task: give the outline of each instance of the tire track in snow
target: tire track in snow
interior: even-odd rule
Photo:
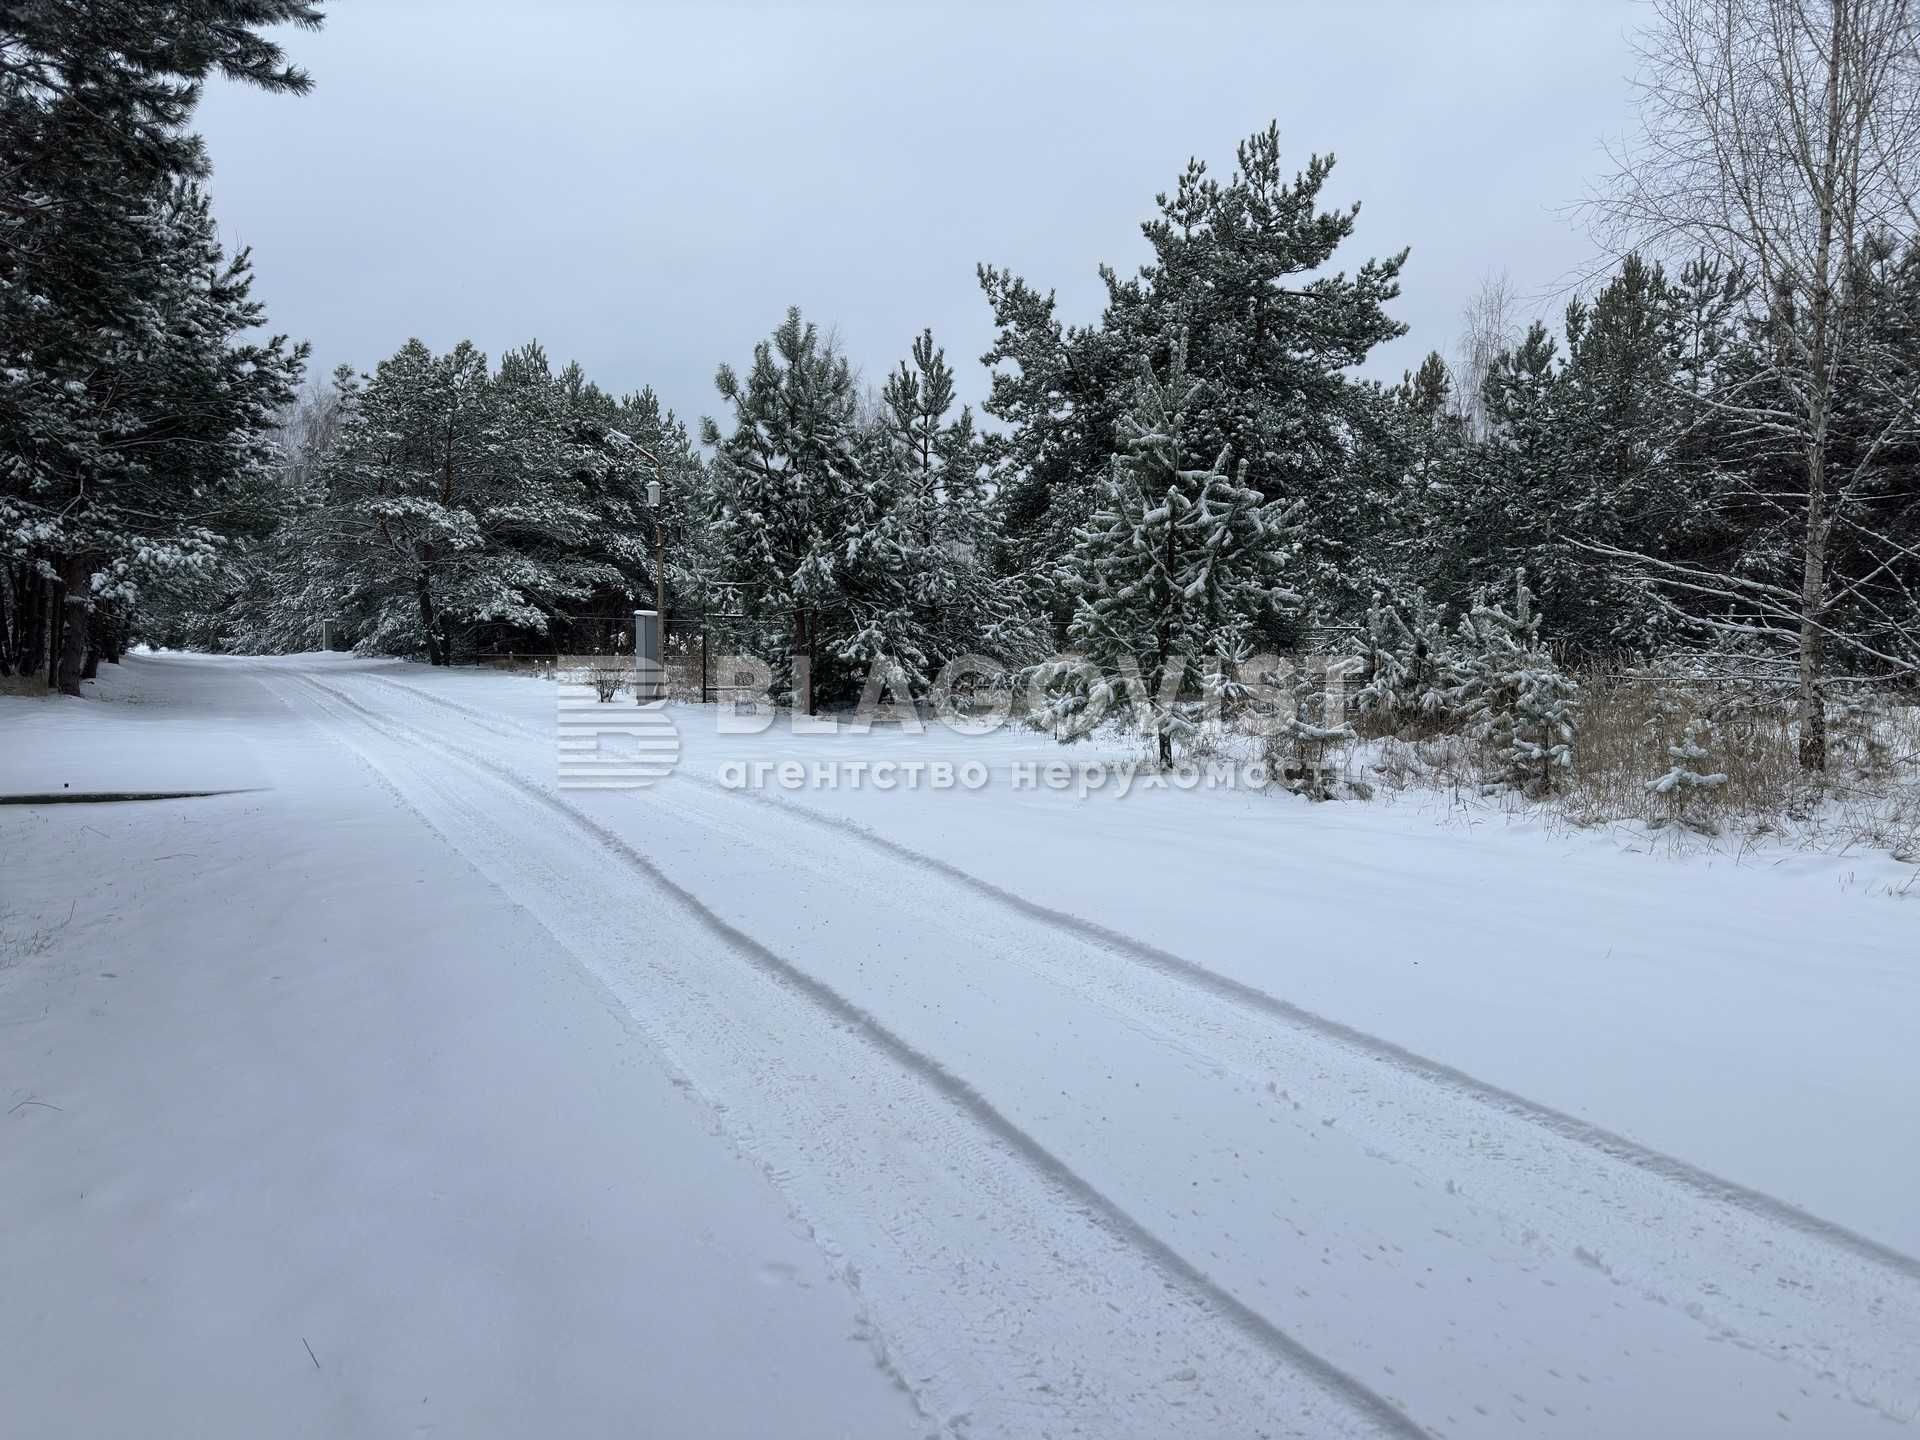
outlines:
[[[1416,1438],[1431,1434],[1391,1400],[1322,1357],[1219,1284],[1009,1118],[969,1082],[898,1035],[873,1014],[718,914],[623,838],[513,770],[464,747],[368,709],[348,694],[296,670],[282,673],[326,697],[322,708],[343,708],[367,728],[395,742],[437,752],[583,832],[674,903],[684,915],[761,974],[806,1000],[822,1017],[854,1033],[900,1069],[915,1077],[1021,1162],[1090,1221],[1147,1262],[1200,1309],[1226,1323],[1244,1339],[1349,1408],[1375,1433]],[[411,687],[385,682],[427,700]]]
[[[1254,1170],[1279,1183],[1267,1193],[1284,1204],[1270,1218],[1284,1221],[1302,1242],[1245,1238],[1227,1216],[1254,1223],[1269,1212],[1261,1198],[1242,1187],[1232,1202],[1238,1208],[1219,1211],[1225,1230],[1200,1215],[1168,1214],[1154,1222],[1176,1250],[1204,1258],[1241,1293],[1263,1306],[1296,1310],[1294,1277],[1313,1281],[1315,1296],[1336,1297],[1342,1274],[1373,1298],[1350,1292],[1348,1315],[1389,1304],[1397,1315],[1400,1355],[1315,1301],[1285,1318],[1290,1333],[1378,1387],[1397,1390],[1414,1383],[1398,1369],[1377,1362],[1416,1356],[1471,1311],[1433,1310],[1434,1286],[1449,1273],[1464,1300],[1503,1272],[1536,1277],[1518,1283],[1564,1287],[1531,1294],[1497,1283],[1516,1316],[1535,1314],[1540,1322],[1558,1322],[1565,1380],[1551,1367],[1549,1328],[1534,1331],[1495,1324],[1475,1347],[1483,1363],[1504,1352],[1487,1348],[1502,1333],[1516,1347],[1510,1359],[1492,1362],[1488,1376],[1538,1371],[1537,1383],[1521,1385],[1551,1414],[1578,1400],[1578,1391],[1552,1398],[1539,1392],[1557,1386],[1565,1392],[1579,1361],[1603,1359],[1600,1351],[1566,1347],[1567,1323],[1579,1315],[1565,1286],[1582,1272],[1614,1288],[1592,1298],[1609,1313],[1637,1310],[1649,1341],[1660,1333],[1690,1352],[1699,1339],[1674,1335],[1664,1322],[1682,1316],[1710,1343],[1687,1373],[1670,1373],[1674,1393],[1698,1396],[1711,1373],[1734,1385],[1734,1372],[1714,1370],[1715,1348],[1773,1354],[1807,1376],[1813,1391],[1788,1388],[1780,1399],[1798,1413],[1803,1400],[1848,1394],[1854,1403],[1896,1420],[1909,1419],[1917,1399],[1911,1369],[1901,1360],[1901,1346],[1916,1337],[1916,1296],[1901,1286],[1888,1290],[1878,1268],[1823,1240],[1796,1246],[1768,1217],[1715,1209],[1717,1199],[1686,1188],[1665,1192],[1666,1177],[1636,1167],[1609,1175],[1615,1159],[1599,1149],[1570,1145],[1531,1117],[1485,1106],[1435,1104],[1454,1093],[1401,1066],[1378,1066],[1378,1056],[1287,1025],[1248,1023],[1245,1009],[1180,978],[1065,931],[1050,947],[1022,915],[990,896],[986,908],[953,892],[946,877],[932,876],[942,893],[927,893],[911,878],[923,869],[892,877],[834,860],[800,834],[752,818],[763,813],[740,796],[718,807],[695,803],[685,787],[658,787],[645,797],[659,819],[691,824],[761,855],[757,863],[785,872],[811,871],[841,902],[836,908],[857,915],[862,909],[847,902],[863,891],[871,912],[940,913],[981,945],[982,972],[1005,970],[1002,958],[1077,999],[1099,1007],[1150,1044],[1158,1044],[1256,1083],[1238,1088],[1223,1072],[1216,1100],[1202,1100],[1193,1132],[1196,1141],[1250,1132],[1230,1129],[1230,1116],[1246,1118],[1246,1092],[1277,1076],[1299,1088],[1317,1114],[1306,1118],[1309,1138],[1333,1140],[1312,1125],[1338,1122],[1368,1158],[1412,1167],[1378,1174],[1386,1188],[1404,1191],[1406,1181],[1389,1177],[1424,1177],[1429,1198],[1417,1201],[1428,1222],[1374,1226],[1371,1238],[1399,1241],[1382,1257],[1356,1253],[1355,1240],[1368,1235],[1369,1221],[1328,1210],[1326,1183],[1290,1195],[1285,1169],[1273,1170],[1276,1151],[1255,1157]],[[1059,1127],[1066,1116],[1030,1100],[1046,1067],[985,1068],[989,1089],[1020,1116],[1016,1121],[1138,1214],[1158,1215],[1165,1188],[1087,1144],[1089,1134]],[[889,987],[881,974],[839,967],[869,1008],[917,1030],[912,1043],[972,1072],[979,1047],[939,1022],[938,986]],[[1661,1373],[1661,1341],[1616,1358],[1613,1420],[1624,1423],[1635,1402],[1620,1387],[1640,1378],[1642,1395],[1668,1393],[1644,1383]],[[1099,1051],[1086,1051],[1071,1010],[1005,983],[1005,974],[973,995],[1018,994],[1050,1015],[1063,1053],[1078,1053],[1081,1066]],[[1471,1417],[1430,1385],[1407,1397],[1430,1421]],[[539,731],[496,715],[468,715],[477,729],[509,739],[543,739]],[[1409,1288],[1392,1294],[1364,1277],[1368,1271],[1393,1270]],[[1314,1256],[1321,1239],[1349,1257],[1329,1273]],[[1771,1405],[1728,1406],[1722,1422],[1773,1414]],[[1378,1189],[1375,1177],[1354,1170],[1345,1181],[1361,1199]],[[773,801],[783,822],[817,824],[811,811]],[[407,699],[463,713],[407,686],[390,685]],[[1222,1206],[1237,1187],[1232,1175],[1215,1173]],[[1456,1200],[1451,1177],[1461,1174],[1467,1185]],[[1130,1118],[1145,1123],[1157,1107],[1141,1109]],[[1498,1404],[1505,1391],[1476,1397]]]
[[[897,865],[870,871],[823,852],[797,820],[742,812],[730,823],[708,806],[682,807],[656,791],[649,804],[733,836],[738,845],[844,893],[865,891],[871,912],[941,913],[943,929],[970,937],[974,994],[1019,994],[1082,1074],[1105,1052],[1090,1040],[1094,1007],[1148,1045],[1160,1045],[1215,1078],[1205,1095],[1132,1107],[1135,1126],[1171,1111],[1190,1119],[1165,1156],[1191,1156],[1211,1198],[1204,1210],[1155,1221],[1166,1236],[1257,1304],[1286,1306],[1288,1327],[1313,1348],[1399,1394],[1424,1417],[1453,1420],[1467,1409],[1408,1377],[1408,1361],[1472,1310],[1455,1307],[1471,1293],[1508,1302],[1477,1325],[1468,1353],[1504,1357],[1489,1368],[1538,1407],[1522,1433],[1548,1433],[1562,1375],[1583,1365],[1597,1378],[1679,1398],[1704,1388],[1716,1349],[1764,1352],[1799,1369],[1808,1388],[1786,1387],[1790,1411],[1824,1391],[1903,1423],[1920,1411],[1920,1289],[1860,1256],[1567,1141],[1525,1117],[1483,1106],[1358,1050],[1250,1016],[1240,1007],[1091,943],[1051,936],[1009,912]],[[1098,1147],[1103,1129],[1046,1104],[1028,1127],[1140,1213],[1157,1213],[1142,1197],[1165,1193],[1152,1174]],[[1582,1303],[1603,1305],[1647,1341],[1681,1315],[1693,1332],[1665,1343],[1707,1346],[1676,1375],[1654,1342],[1616,1357],[1607,1331],[1581,1328]],[[1015,1107],[1075,1073],[1073,1064],[982,1071]],[[881,978],[873,1008],[936,1019],[943,1008],[929,979],[891,988]],[[1344,1300],[1294,1307],[1295,1278],[1331,1263],[1311,1292]],[[1033,990],[1006,982],[1018,970],[1078,1003],[1080,1016]],[[1263,1239],[1247,1229],[1281,1199],[1270,1215],[1286,1228]],[[1312,1153],[1316,1179],[1297,1183],[1287,1161]],[[1110,1075],[1095,1112],[1127,1099]],[[1397,1323],[1356,1325],[1339,1310],[1380,1315]],[[1748,1422],[1773,1413],[1750,1396],[1744,1408]],[[1391,1211],[1389,1194],[1411,1203],[1420,1218]],[[1598,1430],[1632,1429],[1618,1410]],[[964,1034],[942,1043],[969,1055]],[[1278,1107],[1280,1132],[1260,1133]],[[1517,1328],[1500,1317],[1532,1317]]]
[[[1390,1041],[1310,1010],[1144,940],[1018,894],[940,858],[918,851],[854,821],[761,793],[734,789],[707,777],[679,771],[672,780],[698,786],[746,804],[767,806],[814,826],[848,836],[877,851],[963,887],[1022,916],[1101,947],[1262,1016],[1339,1043],[1489,1107],[1540,1125],[1559,1137],[1723,1203],[1843,1249],[1912,1280],[1920,1280],[1920,1259],[1763,1191],[1739,1183]],[[530,728],[386,677],[364,674],[364,678],[468,718],[504,736],[549,739]]]

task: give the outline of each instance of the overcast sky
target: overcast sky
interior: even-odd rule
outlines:
[[[1397,316],[1413,328],[1367,368],[1394,377],[1431,348],[1451,351],[1462,306],[1488,272],[1506,270],[1523,296],[1555,296],[1593,251],[1568,210],[1601,166],[1600,141],[1626,127],[1633,0],[1279,0],[1266,4],[838,4],[620,3],[614,0],[340,0],[322,33],[286,38],[316,86],[304,99],[215,87],[198,116],[215,164],[213,192],[227,243],[252,245],[273,328],[313,341],[317,375],[346,360],[366,370],[415,334],[439,350],[468,337],[491,355],[533,337],[616,392],[650,383],[688,420],[717,409],[710,376],[721,359],[741,364],[792,303],[839,333],[874,384],[930,324],[960,374],[963,398],[980,398],[991,325],[973,270],[990,260],[1058,292],[1068,320],[1098,315],[1101,260],[1130,270],[1146,256],[1138,226],[1193,154],[1225,176],[1239,138],[1277,118],[1289,155],[1336,154],[1330,196],[1364,206],[1341,267],[1411,245]]]

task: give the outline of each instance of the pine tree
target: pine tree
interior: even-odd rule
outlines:
[[[492,373],[483,354],[465,341],[439,358],[415,339],[382,364],[364,386],[348,373],[339,378],[334,439],[314,465],[310,494],[295,528],[323,563],[316,574],[305,559],[295,563],[304,615],[289,615],[275,638],[310,637],[323,617],[347,624],[364,650],[425,654],[432,664],[449,664],[457,642],[506,649],[550,646],[569,631],[573,613],[598,594],[625,591],[631,578],[606,552],[630,551],[610,537],[593,492],[620,462],[609,437],[583,424],[567,381],[554,375],[537,344],[510,352]]]
[[[574,420],[597,458],[587,475],[588,501],[597,514],[588,545],[626,578],[600,592],[593,603],[597,613],[625,614],[636,608],[652,608],[657,591],[664,591],[669,641],[673,638],[672,618],[682,613],[704,615],[733,609],[707,583],[721,571],[704,517],[711,499],[707,468],[686,426],[649,386],[614,403],[595,387],[582,385]],[[571,649],[610,648],[614,637],[604,632],[586,636]],[[647,499],[651,482],[661,485],[658,508]],[[656,562],[664,568],[656,586]]]
[[[0,21],[0,393],[0,558],[11,573],[9,591],[32,608],[34,639],[16,636],[15,659],[44,660],[43,633],[62,634],[58,682],[76,694],[89,651],[88,620],[96,604],[112,604],[118,633],[138,592],[157,576],[172,583],[212,562],[223,491],[244,482],[259,458],[258,405],[273,408],[298,372],[298,354],[278,341],[262,345],[242,339],[263,317],[246,292],[246,257],[222,258],[195,182],[207,169],[201,142],[186,129],[202,81],[212,73],[270,90],[298,93],[309,83],[264,33],[280,23],[317,27],[321,11],[305,0],[204,0],[189,7],[155,0],[118,3],[9,5]]]
[[[306,347],[248,337],[264,321],[264,309],[251,295],[250,257],[223,255],[206,198],[195,186],[181,184],[123,217],[120,242],[140,252],[140,290],[110,327],[81,333],[72,314],[30,305],[26,321],[0,341],[0,557],[36,576],[57,575],[64,591],[58,678],[62,690],[77,695],[89,653],[89,618],[97,605],[111,603],[119,626],[145,596],[210,577],[227,552],[225,533],[257,505],[260,480],[275,464],[273,431],[304,366]],[[19,298],[0,284],[0,311]]]
[[[1336,164],[1332,155],[1308,155],[1304,170],[1288,172],[1275,124],[1238,145],[1234,170],[1224,182],[1214,179],[1200,160],[1190,161],[1171,195],[1157,197],[1158,215],[1141,227],[1154,258],[1129,279],[1103,267],[1108,302],[1102,325],[1131,351],[1161,356],[1176,328],[1186,337],[1188,369],[1207,386],[1192,418],[1194,444],[1209,453],[1225,450],[1230,472],[1245,462],[1248,483],[1266,497],[1301,501],[1302,583],[1329,600],[1346,594],[1352,571],[1351,544],[1374,528],[1368,494],[1351,469],[1354,434],[1375,424],[1378,390],[1351,377],[1375,347],[1406,331],[1383,308],[1397,297],[1406,252],[1363,261],[1350,271],[1334,269],[1336,255],[1355,233],[1360,207],[1322,208],[1322,194]]]
[[[1543,575],[1543,605],[1553,617],[1558,636],[1576,651],[1590,655],[1649,650],[1670,638],[1671,629],[1644,584],[1592,551],[1592,544],[1651,546],[1664,555],[1685,544],[1692,530],[1685,469],[1672,463],[1685,438],[1685,415],[1675,403],[1677,302],[1663,268],[1630,254],[1590,303],[1577,299],[1566,307],[1566,360],[1555,423],[1570,463],[1556,528],[1561,541],[1526,559],[1531,571]]]
[[[767,655],[777,675],[786,677],[795,709],[815,710],[814,667],[837,639],[846,639],[846,608],[865,554],[866,479],[855,451],[856,411],[853,377],[845,358],[794,307],[769,340],[758,343],[745,381],[724,363],[716,374],[716,388],[732,409],[730,432],[710,418],[702,421],[702,439],[715,448],[712,528],[731,583],[753,615],[788,626],[788,650]],[[797,673],[788,666],[791,659],[804,662]]]
[[[1571,767],[1579,691],[1540,640],[1541,621],[1522,569],[1515,571],[1512,610],[1504,609],[1483,591],[1459,626],[1458,668],[1461,678],[1450,697],[1509,782],[1534,794],[1550,793],[1556,772]]]
[[[1065,680],[1097,712],[1125,699],[1144,732],[1155,739],[1159,763],[1171,766],[1175,743],[1193,728],[1180,703],[1183,690],[1199,678],[1195,668],[1242,645],[1250,630],[1297,607],[1301,598],[1283,583],[1296,549],[1294,530],[1300,508],[1265,498],[1246,483],[1244,468],[1229,478],[1224,450],[1213,463],[1193,463],[1191,420],[1203,387],[1186,369],[1184,344],[1176,340],[1164,382],[1142,356],[1134,411],[1121,423],[1121,453],[1114,458],[1093,520],[1079,531],[1061,581],[1075,601],[1069,635],[1091,668]]]
[[[1069,326],[1058,319],[1055,295],[1037,291],[1022,278],[984,264],[977,272],[996,325],[995,343],[981,359],[990,369],[990,389],[982,410],[1001,423],[1001,430],[984,438],[983,449],[993,477],[1004,537],[1001,572],[1018,577],[1034,603],[1047,611],[1057,629],[1064,631],[1071,617],[1072,597],[1056,587],[1059,563],[1073,547],[1075,533],[1092,515],[1119,421],[1130,404],[1136,357],[1124,341],[1101,328]]]
[[[1557,532],[1574,463],[1561,422],[1563,383],[1556,340],[1543,324],[1534,323],[1519,344],[1496,353],[1483,383],[1480,411],[1486,434],[1482,441],[1459,456],[1460,470],[1448,491],[1451,507],[1445,523],[1445,552],[1453,562],[1437,587],[1443,595],[1457,596],[1490,584],[1519,564],[1534,570],[1565,535]]]
[[[1270,691],[1279,704],[1265,724],[1264,759],[1271,777],[1285,776],[1291,789],[1314,801],[1326,801],[1333,794],[1327,760],[1335,747],[1355,740],[1355,732],[1342,716],[1330,713],[1330,682],[1326,667],[1318,663],[1307,666],[1295,666],[1275,678]]]
[[[999,332],[985,363],[996,367],[987,412],[1009,427],[994,456],[1020,563],[1034,568],[1063,555],[1094,504],[1093,491],[1115,423],[1129,403],[1137,356],[1165,368],[1176,332],[1186,335],[1185,368],[1207,385],[1188,420],[1194,450],[1224,457],[1223,465],[1266,498],[1301,502],[1302,582],[1318,596],[1345,597],[1355,577],[1351,540],[1374,530],[1373,495],[1353,472],[1354,435],[1376,423],[1380,392],[1350,376],[1374,348],[1404,332],[1383,308],[1396,297],[1405,252],[1335,273],[1334,255],[1354,232],[1359,208],[1322,209],[1320,198],[1335,165],[1331,156],[1310,156],[1304,171],[1290,176],[1282,166],[1278,129],[1271,125],[1238,146],[1236,170],[1222,183],[1193,160],[1142,230],[1154,258],[1128,279],[1102,266],[1108,301],[1099,325],[1083,329],[1061,324],[1053,297],[1002,271],[983,266],[981,276]],[[1064,619],[1071,597],[1050,595]]]
[[[1712,726],[1704,720],[1694,719],[1689,721],[1680,740],[1668,748],[1674,763],[1666,772],[1647,783],[1648,792],[1663,802],[1666,814],[1661,822],[1674,821],[1696,829],[1706,829],[1705,823],[1696,813],[1705,797],[1729,784],[1727,773],[1705,771],[1705,765],[1712,758],[1708,743],[1712,737]]]
[[[985,452],[965,406],[954,418],[954,377],[928,330],[914,341],[911,361],[902,363],[883,388],[884,453],[870,469],[889,478],[890,488],[875,500],[886,511],[885,541],[897,551],[894,563],[902,577],[901,609],[893,623],[903,636],[895,657],[911,653],[920,663],[908,665],[905,678],[917,689],[928,686],[941,667],[959,656],[979,653],[1017,668],[1046,654],[1050,638],[1043,618],[1032,608],[1020,576],[1004,574],[996,563],[999,509],[984,480]]]
[[[1364,659],[1366,680],[1355,697],[1360,708],[1378,715],[1396,732],[1424,725],[1444,724],[1451,712],[1449,693],[1457,681],[1452,665],[1445,606],[1434,606],[1420,587],[1413,586],[1398,594],[1376,593],[1368,612]]]

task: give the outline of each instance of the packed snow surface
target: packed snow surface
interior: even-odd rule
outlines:
[[[1101,758],[1030,733],[722,733],[713,707],[670,706],[684,754],[672,777],[643,791],[558,787],[554,685],[330,655],[250,660],[158,655],[108,668],[90,700],[0,698],[0,792],[227,790],[204,798],[0,808],[0,1430],[27,1435],[645,1434],[667,1436],[1884,1436],[1920,1417],[1920,913],[1911,867],[1861,854],[1658,855],[1624,835],[1551,833],[1490,812],[1170,788],[1078,794],[1028,782],[1034,765]],[[974,789],[851,778],[853,764],[976,763]],[[793,761],[801,782],[730,789],[752,761]]]

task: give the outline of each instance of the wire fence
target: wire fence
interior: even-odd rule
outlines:
[[[760,693],[761,674],[737,663],[738,657],[773,653],[790,635],[786,624],[738,614],[708,614],[690,617],[667,617],[662,627],[662,663],[669,698],[705,704],[755,697]],[[564,632],[580,638],[584,628],[601,627],[609,648],[564,649],[560,644],[537,650],[468,650],[455,652],[455,663],[552,677],[568,670],[593,669],[595,659],[624,667],[632,667],[634,616],[630,614],[569,616]]]

